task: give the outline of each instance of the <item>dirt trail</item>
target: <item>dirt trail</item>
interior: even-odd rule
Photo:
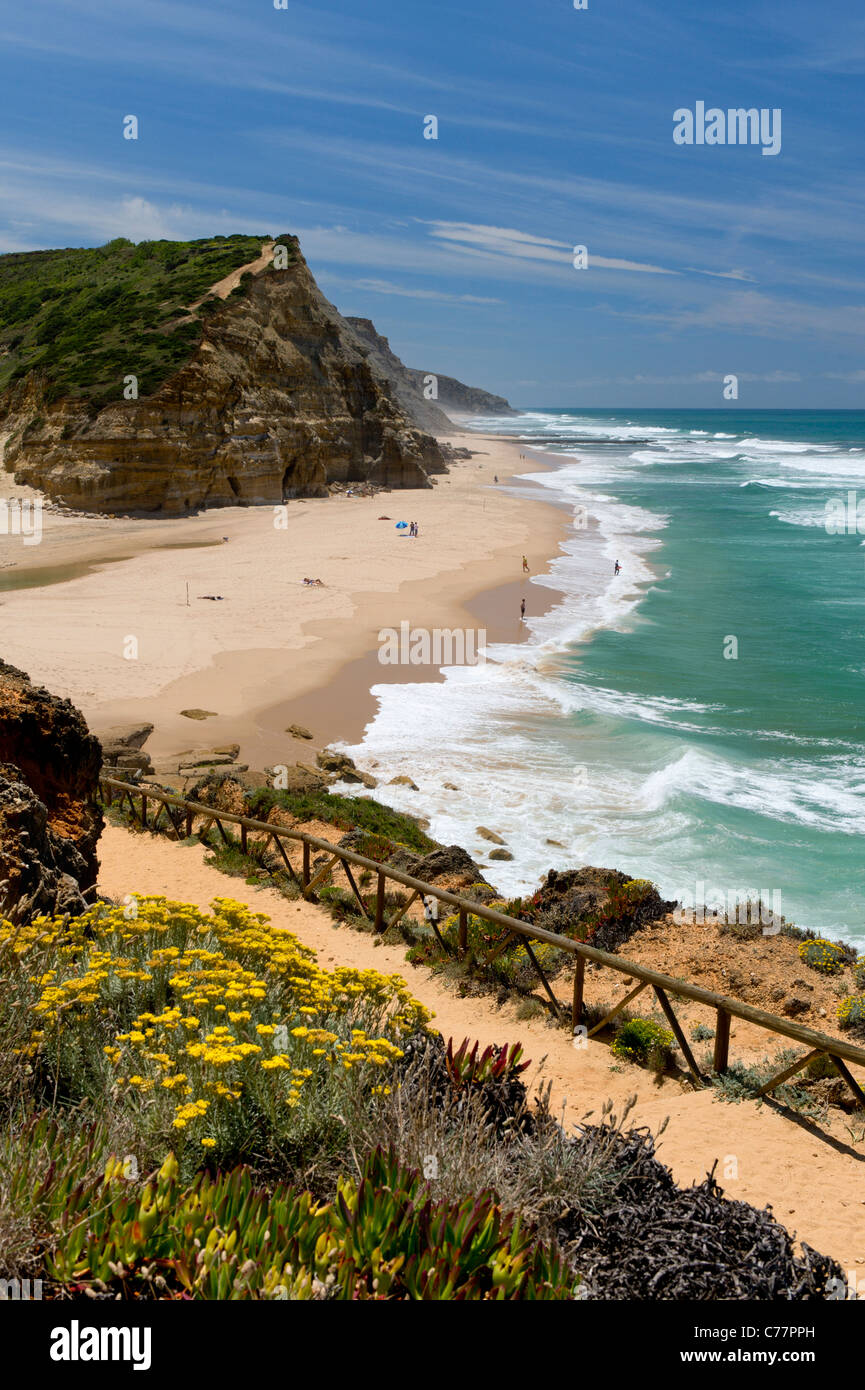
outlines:
[[[224,300],[239,285],[242,275],[247,272],[257,274],[271,262],[274,242],[268,241],[262,244],[261,254],[256,259],[235,269],[222,279],[212,285],[200,299],[189,306],[190,311],[198,308],[207,297],[216,296]]]
[[[535,1065],[545,1058],[543,1077],[552,1081],[554,1101],[569,1120],[578,1120],[592,1110],[597,1117],[607,1097],[618,1110],[629,1095],[638,1099],[630,1121],[656,1131],[665,1117],[670,1119],[657,1151],[682,1185],[701,1180],[717,1160],[717,1176],[727,1195],[761,1206],[771,1204],[779,1220],[807,1244],[838,1259],[845,1268],[865,1277],[865,1144],[855,1144],[837,1121],[831,1130],[768,1104],[759,1107],[752,1101],[730,1106],[715,1099],[711,1090],[695,1093],[673,1078],[659,1079],[638,1067],[617,1063],[606,1044],[591,1042],[578,1050],[566,1034],[547,1025],[544,1019],[517,1020],[513,1004],[497,1007],[493,999],[460,999],[424,968],[414,968],[405,961],[404,948],[377,943],[369,934],[334,924],[325,908],[289,901],[270,888],[256,888],[204,864],[205,848],[107,826],[100,842],[100,891],[121,898],[129,892],[160,894],[206,908],[216,896],[231,897],[267,914],[275,924],[288,928],[317,951],[322,964],[355,966],[404,975],[414,996],[435,1012],[435,1025],[446,1037],[478,1039],[482,1045],[519,1040]],[[525,1075],[536,1077],[536,1065]]]

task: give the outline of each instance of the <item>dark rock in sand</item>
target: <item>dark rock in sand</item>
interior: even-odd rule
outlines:
[[[782,1013],[788,1017],[795,1017],[803,1013],[807,1013],[811,1007],[808,1001],[796,996],[791,996],[785,1000],[782,1005]]]

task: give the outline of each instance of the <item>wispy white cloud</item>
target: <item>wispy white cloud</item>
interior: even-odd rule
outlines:
[[[755,278],[743,270],[737,269],[733,269],[729,271],[713,271],[691,267],[685,268],[692,273],[705,276],[712,278],[751,282],[756,283]]]
[[[480,249],[495,255],[525,260],[539,260],[565,264],[572,258],[575,248],[568,243],[523,232],[517,229],[456,222],[433,221],[427,224],[432,228],[431,236],[462,248]],[[659,266],[600,256],[589,250],[587,258],[589,267],[644,273],[668,275],[676,272]]]
[[[351,279],[329,276],[329,283],[357,289],[366,292],[392,296],[457,304],[490,305],[504,303],[498,298],[448,292],[395,284],[389,281],[370,278]]]

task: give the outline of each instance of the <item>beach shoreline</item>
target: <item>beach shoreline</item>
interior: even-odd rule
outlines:
[[[520,457],[520,442],[484,433],[449,435],[448,444],[471,450],[472,458],[455,460],[432,488],[290,501],[277,527],[275,507],[223,508],[173,520],[73,516],[48,509],[40,546],[19,547],[13,563],[0,568],[0,609],[5,659],[78,704],[96,734],[112,726],[147,721],[155,726],[146,748],[155,762],[221,745],[240,744],[239,760],[257,771],[333,743],[358,741],[377,706],[369,687],[387,681],[441,680],[437,665],[383,665],[377,660],[381,629],[458,630],[516,643],[528,634],[518,615],[522,596],[530,619],[556,602],[556,590],[526,581],[546,571],[572,528],[569,510],[537,496],[517,475],[555,466],[555,457]],[[300,742],[285,732],[292,722],[309,727],[314,740]],[[394,526],[402,517],[420,524],[416,540]],[[189,708],[213,711],[212,717],[194,722],[180,713]],[[324,579],[323,587],[304,587],[303,576]],[[521,555],[526,555],[531,575],[522,576]],[[21,587],[32,574],[36,587]]]

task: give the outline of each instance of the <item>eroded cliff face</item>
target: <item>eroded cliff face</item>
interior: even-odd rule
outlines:
[[[322,496],[330,483],[367,481],[390,487],[428,487],[430,474],[447,471],[437,441],[414,426],[379,375],[373,371],[354,333],[318,288],[294,240],[292,265],[281,271],[269,264],[205,317],[201,343],[187,364],[150,397],[109,405],[93,417],[82,404],[65,399],[46,406],[38,378],[21,380],[0,403],[0,424],[9,435],[3,463],[17,478],[71,507],[108,513],[149,512],[178,515],[204,506],[281,502],[294,496]]]
[[[27,920],[37,913],[83,912],[96,882],[98,867],[96,845],[104,822],[96,795],[102,755],[98,741],[89,733],[83,717],[73,705],[32,684],[26,674],[0,660],[0,916],[13,921]]]
[[[423,374],[406,367],[392,350],[387,338],[379,333],[370,319],[347,316],[346,321],[359,340],[374,371],[388,383],[388,387],[400,406],[417,426],[438,435],[452,434],[456,427],[436,402],[425,395],[425,383]]]
[[[401,406],[417,424],[438,434],[453,433],[458,429],[446,412],[473,415],[514,416],[518,414],[505,399],[479,388],[467,386],[454,378],[422,369],[408,367],[393,353],[387,338],[379,334],[371,320],[357,317],[347,317],[346,321],[368,351],[371,364],[380,374],[391,382],[395,394]],[[428,399],[426,394],[430,377],[435,377],[435,400]]]

